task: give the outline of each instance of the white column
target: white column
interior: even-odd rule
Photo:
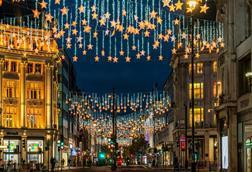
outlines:
[[[25,94],[26,90],[25,89],[26,77],[25,72],[26,66],[26,62],[24,61],[23,60],[20,64],[20,99],[21,97],[20,102],[21,108],[20,106],[21,114],[20,112],[21,121],[21,125],[22,127],[26,127],[26,98]]]
[[[52,126],[52,74],[51,65],[49,62],[47,65],[46,63],[45,74],[45,89],[46,97],[45,101],[46,119],[46,128],[51,128]]]

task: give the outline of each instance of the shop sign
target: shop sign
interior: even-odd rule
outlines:
[[[185,150],[186,148],[186,137],[183,135],[181,135],[180,138],[180,148],[181,150]]]

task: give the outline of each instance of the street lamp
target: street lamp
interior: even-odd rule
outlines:
[[[187,12],[190,12],[191,14],[191,21],[192,19],[191,26],[191,86],[192,84],[191,89],[191,105],[192,123],[192,157],[191,170],[192,172],[196,172],[195,152],[195,135],[194,112],[194,24],[193,11],[196,7],[198,3],[197,0],[188,0],[187,4],[188,6]]]

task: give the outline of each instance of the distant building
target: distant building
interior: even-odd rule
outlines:
[[[216,104],[216,99],[218,96],[217,88],[221,85],[217,80],[217,54],[210,54],[206,53],[201,54],[199,58],[195,58],[195,67],[194,74],[195,78],[194,83],[194,88],[195,106],[194,110],[195,120],[194,122],[195,126],[195,148],[197,156],[197,162],[205,167],[207,164],[203,162],[217,163],[218,157],[217,135],[216,122],[216,116],[214,112],[214,108]],[[174,97],[174,102],[173,106],[174,112],[174,122],[175,128],[173,132],[175,145],[173,146],[176,157],[182,166],[185,166],[186,155],[189,162],[192,160],[192,148],[191,150],[192,134],[191,130],[192,124],[192,111],[190,106],[191,100],[191,91],[192,87],[191,80],[191,62],[190,57],[186,58],[183,53],[179,53],[173,56],[171,63],[173,71]],[[184,143],[186,134],[185,131],[186,122],[188,127],[187,138],[188,144]]]
[[[72,93],[78,91],[78,89],[76,85],[76,75],[73,64],[72,60],[70,59],[70,55],[65,50],[61,50],[60,53],[61,58],[63,63],[59,63],[58,68],[58,75],[59,83],[58,96],[59,116],[59,122],[60,134],[64,139],[64,148],[62,152],[62,157],[65,161],[64,166],[68,166],[68,159],[71,159],[73,154],[71,149],[77,149],[77,144],[78,140],[76,140],[74,136],[74,132],[73,129],[75,124],[76,126],[75,117],[70,112],[70,105],[68,104],[68,100]],[[59,151],[58,154],[58,160],[60,160],[61,156]]]

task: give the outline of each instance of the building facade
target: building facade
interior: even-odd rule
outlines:
[[[195,148],[197,157],[198,167],[206,167],[209,163],[213,163],[217,162],[217,155],[218,151],[217,142],[217,137],[216,120],[214,110],[213,110],[216,104],[216,98],[218,95],[217,88],[221,85],[217,80],[217,54],[211,54],[205,53],[196,58],[195,57],[194,77],[195,75],[194,84],[194,88],[195,106],[194,110],[195,140]],[[191,102],[191,91],[192,87],[191,80],[191,60],[182,54],[177,54],[173,56],[171,63],[173,70],[174,96],[174,103],[173,107],[174,111],[174,121],[175,129],[173,130],[174,142],[174,146],[173,146],[176,158],[180,164],[184,167],[186,163],[192,160],[192,148],[191,150],[192,134],[191,130],[192,122],[192,112],[190,104]],[[186,122],[187,124],[187,131],[186,128]],[[187,137],[187,144],[186,142]]]
[[[49,36],[51,32],[43,30],[13,26],[1,24],[0,27],[0,78],[0,124],[1,158],[5,161],[11,161],[17,163],[27,163],[32,162],[49,164],[49,159],[55,157],[56,147],[56,143],[58,135],[58,109],[57,105],[58,99],[57,93],[58,89],[57,74],[57,68],[58,50],[57,43]],[[50,46],[44,43],[41,35],[42,32],[48,35],[48,40],[50,40]]]
[[[218,61],[218,78],[222,83],[222,93],[219,99],[220,104],[216,109],[218,121],[218,137],[220,150],[219,155],[219,171],[229,171],[235,172],[239,171],[248,172],[252,172],[252,160],[251,156],[252,150],[251,144],[252,130],[252,120],[251,73],[251,60],[252,38],[251,34],[252,22],[252,0],[231,0],[227,1],[223,0],[218,0],[217,6],[218,12],[217,18],[224,23],[225,48],[219,56]]]

